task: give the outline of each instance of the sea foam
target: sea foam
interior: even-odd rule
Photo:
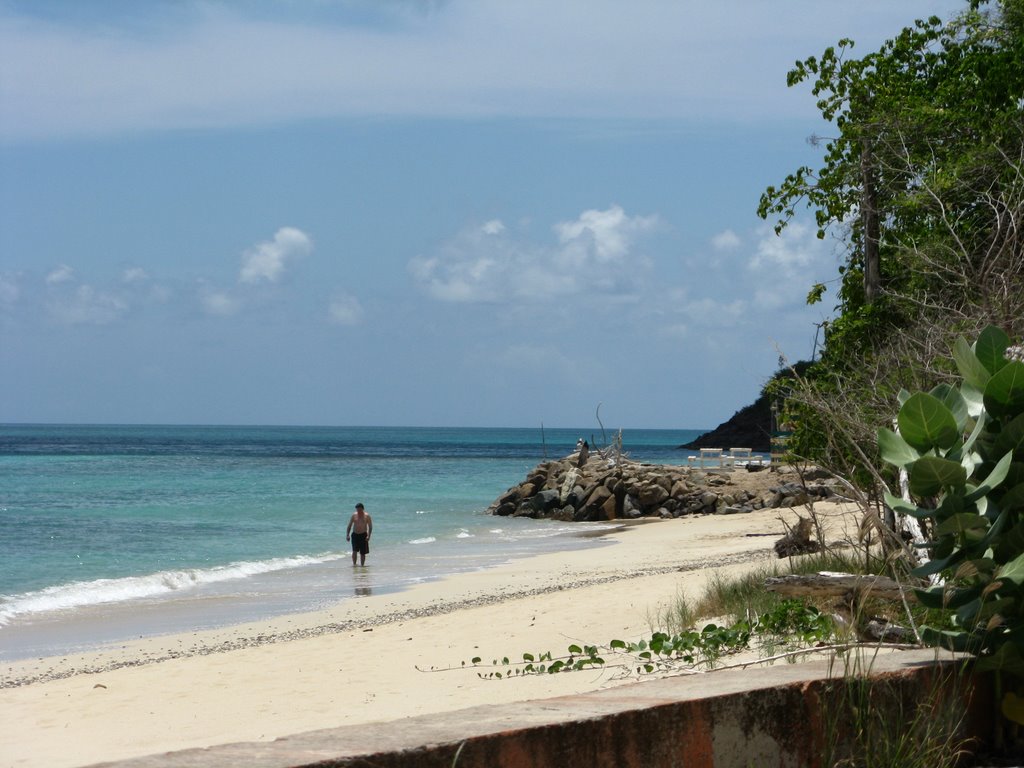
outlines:
[[[305,556],[278,558],[262,561],[243,561],[207,569],[188,569],[164,571],[142,576],[72,582],[22,594],[0,596],[0,626],[7,624],[14,618],[59,611],[66,611],[98,605],[165,596],[190,591],[205,585],[248,578],[257,575],[328,562],[339,559],[339,555],[327,555],[319,557]]]

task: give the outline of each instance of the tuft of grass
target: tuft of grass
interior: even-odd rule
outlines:
[[[965,665],[955,662],[936,667],[931,679],[923,686],[894,678],[871,677],[872,660],[858,654],[844,657],[841,675],[828,684],[822,694],[824,732],[823,765],[829,768],[954,768],[962,764],[974,745],[962,735],[967,709],[966,701],[968,678]]]
[[[677,591],[677,595],[670,605],[663,609],[653,616],[648,613],[647,622],[652,632],[664,631],[671,635],[678,635],[695,628],[700,617],[684,594]]]
[[[872,565],[877,566],[869,570],[865,568],[865,563],[861,553],[849,548],[838,549],[832,548],[784,561],[789,565],[785,572],[796,574],[809,574],[821,571],[838,571],[856,574],[881,574],[885,572],[885,562],[879,559],[872,559]]]
[[[788,574],[810,574],[826,571],[866,574],[864,553],[849,549],[829,549],[813,554],[777,561],[735,577],[726,577],[716,573],[712,575],[704,594],[697,600],[691,601],[681,594],[651,622],[668,633],[677,633],[696,628],[701,620],[713,617],[725,619],[733,623],[776,610],[785,598],[765,589],[764,583],[768,578]],[[870,560],[880,573],[884,568],[884,562],[878,558]],[[828,604],[809,601],[818,609],[825,611],[832,609]]]
[[[752,615],[757,615],[770,611],[781,602],[781,597],[766,590],[764,586],[767,577],[779,574],[778,568],[774,566],[754,570],[734,578],[728,578],[715,573],[709,581],[704,595],[693,608],[699,616],[727,617],[734,621],[738,621]]]

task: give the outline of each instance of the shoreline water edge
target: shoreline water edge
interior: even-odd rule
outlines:
[[[402,591],[342,601],[316,612],[286,614],[246,624],[138,638],[79,653],[0,663],[0,734],[7,766],[69,768],[112,760],[229,743],[269,741],[298,733],[345,725],[396,721],[427,713],[454,712],[472,707],[571,695],[637,681],[627,668],[614,664],[580,673],[533,675],[495,680],[485,673],[502,667],[501,659],[527,653],[565,653],[568,645],[640,640],[650,634],[678,598],[698,599],[712,578],[729,578],[776,560],[771,544],[796,518],[796,509],[762,509],[740,515],[698,515],[618,526],[597,538],[598,548],[553,551],[413,585]],[[822,501],[817,511],[834,539],[843,536],[840,504]]]
[[[209,629],[324,608],[341,601],[401,591],[417,584],[548,552],[602,546],[595,539],[608,525],[491,517],[483,512],[496,496],[549,454],[568,454],[583,431],[485,429],[153,427],[1,425],[0,462],[9,483],[0,502],[0,520],[6,529],[0,560],[0,660],[71,653],[144,636]],[[625,449],[644,461],[667,463],[682,459],[677,447],[697,430],[626,430]],[[356,500],[366,503],[378,526],[366,569],[352,569],[344,541],[344,522]]]
[[[20,768],[77,768],[103,762],[227,744],[264,742],[339,725],[399,722],[408,717],[572,695],[637,681],[630,669],[614,662],[585,672],[494,678],[487,673],[524,654],[565,653],[568,646],[648,638],[678,599],[697,600],[712,579],[735,576],[777,561],[771,543],[795,522],[799,510],[762,507],[735,514],[704,514],[584,523],[490,517],[481,511],[536,464],[530,459],[432,458],[415,490],[399,481],[414,464],[405,459],[292,458],[253,462],[250,456],[222,455],[200,463],[239,490],[246,504],[212,504],[190,491],[176,515],[200,506],[177,540],[199,546],[212,516],[229,537],[233,526],[256,526],[260,537],[239,536],[242,550],[274,537],[279,558],[297,541],[327,555],[322,562],[215,584],[224,590],[186,590],[182,599],[132,600],[55,612],[49,627],[41,614],[26,623],[45,647],[0,661],[0,733],[5,765]],[[101,530],[88,543],[111,552],[121,543],[143,564],[182,553],[144,547],[160,540],[146,528],[161,516],[152,509],[130,510],[104,502],[103,509],[83,513],[86,534],[106,516],[120,518],[114,538]],[[348,483],[359,483],[361,499],[374,516],[374,542],[382,532],[398,534],[392,542],[373,545],[365,567],[352,566],[347,552],[335,542],[333,551],[307,539],[316,536],[343,538],[346,509],[339,509],[338,498],[357,500]],[[841,503],[823,499],[815,508],[831,539],[856,536]],[[260,508],[260,494],[241,487],[242,482],[279,489],[293,501],[324,484],[332,486],[288,515],[292,503]],[[182,473],[175,457],[175,482],[207,484],[195,466]],[[767,472],[736,473],[736,481],[772,484]],[[19,626],[10,622],[0,629],[4,652]],[[95,641],[124,613],[123,632]],[[7,465],[49,464],[53,457],[8,460]],[[78,454],[71,461],[102,468],[106,461]],[[142,462],[167,473],[167,456]],[[462,488],[450,486],[459,473],[473,476]],[[248,599],[256,615],[231,611]],[[173,483],[159,481],[149,489],[165,493]],[[196,619],[204,612],[219,619],[206,626]],[[398,584],[387,574],[411,576]],[[88,471],[74,477],[88,486]],[[657,436],[667,444],[678,434]],[[165,518],[155,529],[167,534]]]

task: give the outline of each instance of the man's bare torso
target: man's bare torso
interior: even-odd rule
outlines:
[[[370,515],[365,513],[362,514],[354,513],[351,518],[352,532],[358,534],[363,534],[368,532],[370,521]]]

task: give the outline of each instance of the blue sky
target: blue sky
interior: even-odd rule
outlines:
[[[574,0],[265,0],[261,2],[0,1],[0,422],[149,423],[592,427],[597,406],[606,427],[711,428],[754,399],[780,358],[806,359],[835,298],[809,308],[804,300],[812,283],[833,280],[844,255],[838,240],[817,241],[806,217],[778,237],[754,213],[760,192],[821,153],[805,139],[830,132],[818,119],[809,87],[785,87],[791,63],[850,36],[864,54],[917,18],[961,9],[953,0],[804,1]]]

